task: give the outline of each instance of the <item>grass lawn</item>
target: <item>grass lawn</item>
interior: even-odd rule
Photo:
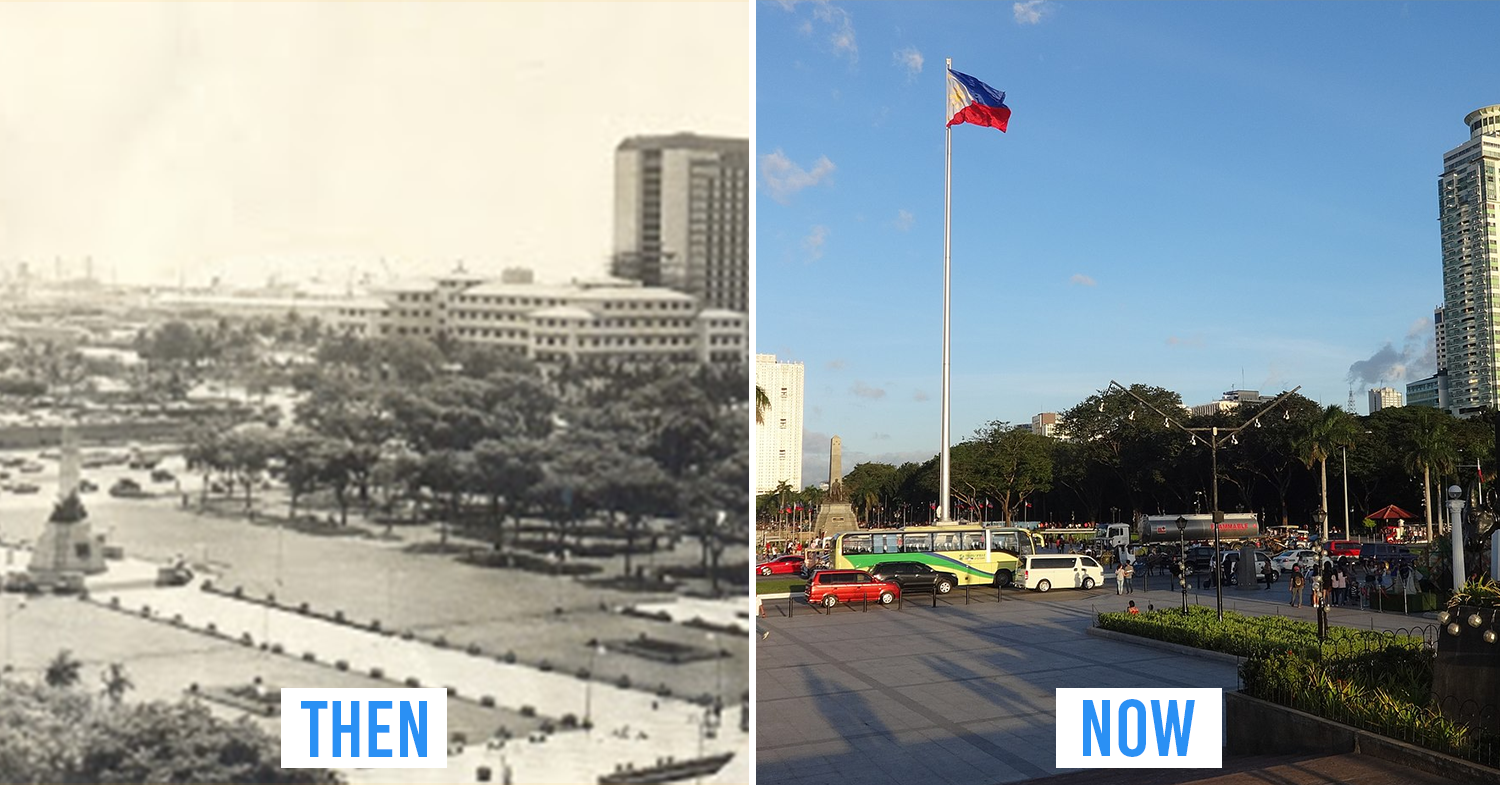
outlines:
[[[796,575],[786,577],[777,577],[756,579],[756,593],[761,594],[790,592],[792,586],[805,584],[808,580]]]

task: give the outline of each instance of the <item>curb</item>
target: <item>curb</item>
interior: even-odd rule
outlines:
[[[1086,630],[1086,634],[1094,637],[1153,648],[1180,655],[1193,656],[1228,664],[1239,665],[1245,659],[1236,655],[1206,650],[1105,629],[1092,625]]]

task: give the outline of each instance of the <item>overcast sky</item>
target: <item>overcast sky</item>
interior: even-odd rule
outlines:
[[[192,283],[214,277],[258,283],[271,273],[299,279],[318,269],[330,283],[343,283],[353,265],[380,275],[381,257],[399,274],[445,272],[460,257],[473,272],[495,272],[507,265],[532,266],[546,281],[602,272],[611,249],[613,149],[624,136],[682,131],[749,136],[749,14],[744,3],[477,4],[331,3],[0,4],[0,275],[25,259],[38,274],[51,275],[58,257],[73,275],[91,255],[99,278],[175,281],[180,267]]]

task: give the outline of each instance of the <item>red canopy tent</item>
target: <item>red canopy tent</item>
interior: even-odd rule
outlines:
[[[1366,516],[1368,519],[1383,520],[1397,520],[1414,519],[1418,517],[1397,506],[1392,504]]]

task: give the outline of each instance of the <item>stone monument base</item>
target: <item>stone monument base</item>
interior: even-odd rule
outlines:
[[[814,523],[814,532],[820,532],[826,536],[840,532],[857,531],[857,520],[850,504],[846,502],[823,502],[820,506],[818,515]]]
[[[48,523],[44,531],[33,550],[28,572],[34,575],[64,573],[100,574],[108,569],[104,559],[104,536],[93,536],[91,526],[85,521],[69,523]]]

